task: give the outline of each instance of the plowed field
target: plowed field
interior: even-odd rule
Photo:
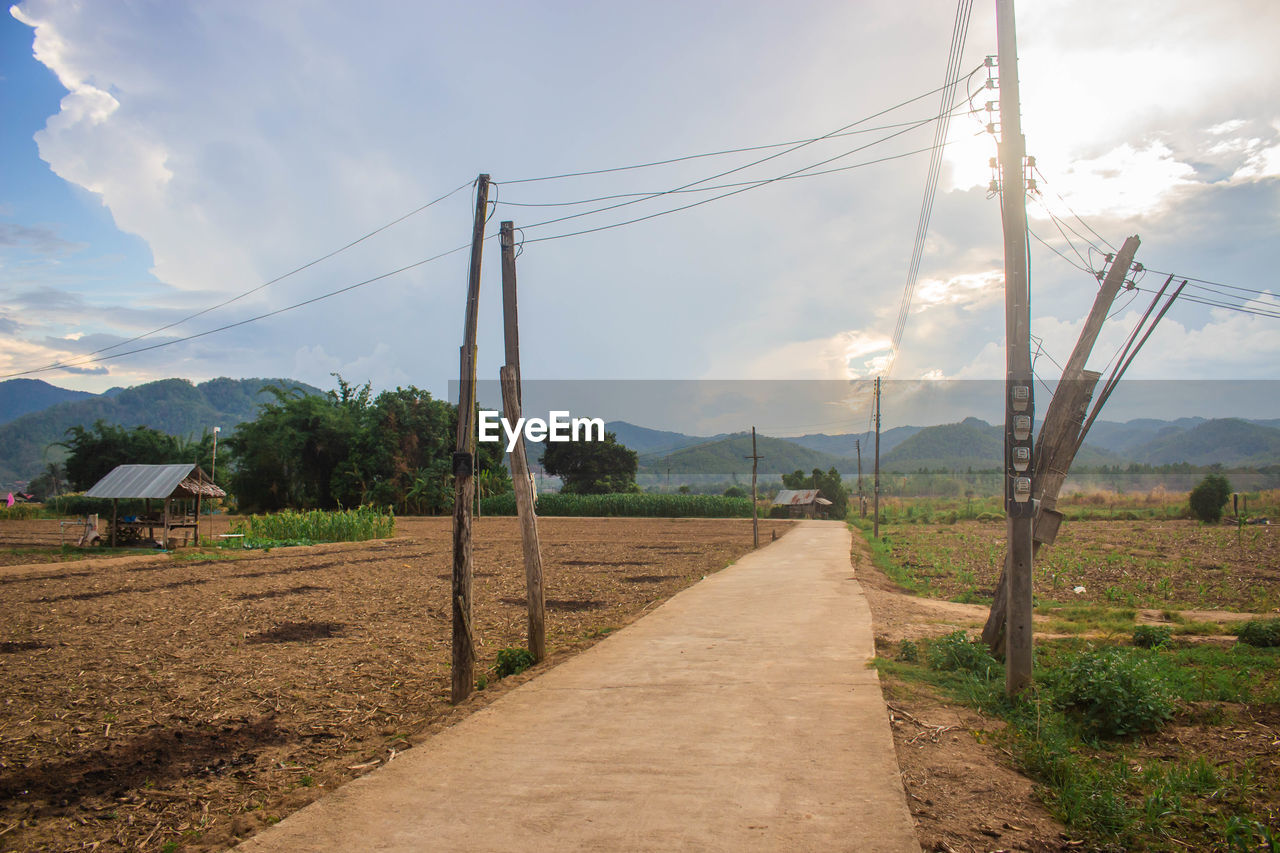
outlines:
[[[449,705],[451,520],[400,519],[394,541],[242,553],[234,559],[191,559],[158,554],[0,569],[0,659],[5,681],[0,711],[0,849],[7,851],[104,849],[221,849],[385,761],[485,702],[524,675],[490,685],[458,709]],[[542,519],[541,524],[551,662],[580,650],[707,574],[723,568],[751,548],[750,520]],[[525,643],[524,571],[516,519],[498,517],[476,523],[474,602],[480,673],[489,672],[499,649]],[[762,539],[785,532],[791,522],[761,520]]]

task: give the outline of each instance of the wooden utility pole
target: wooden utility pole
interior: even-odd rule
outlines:
[[[1089,403],[1100,374],[1084,370],[1084,366],[1131,266],[1140,241],[1136,235],[1127,239],[1113,260],[1058,384],[1056,392],[1048,408],[1036,442],[1034,466],[1037,473],[1032,496],[1036,502],[1032,536],[1033,558],[1043,544],[1053,544],[1062,520],[1061,514],[1056,511],[1056,501],[1082,437],[1081,433]],[[1003,653],[1007,618],[1008,573],[1002,570],[982,637],[995,653]]]
[[[865,519],[866,513],[866,504],[863,485],[862,464],[861,456],[860,439],[855,439],[855,446],[857,454],[857,469],[858,473],[857,486],[860,510],[860,516]]]
[[[513,483],[521,529],[526,578],[528,622],[528,646],[536,661],[541,662],[546,658],[545,611],[542,565],[533,486],[530,477],[524,438],[520,435],[510,456]],[[505,418],[509,424],[519,423],[522,412],[517,302],[517,288],[513,222],[505,221],[500,224],[505,352],[506,364],[500,371]]]
[[[460,355],[460,393],[457,413],[458,419],[453,467],[455,491],[453,538],[452,607],[452,670],[451,699],[456,705],[471,694],[474,684],[475,641],[472,616],[472,504],[475,488],[475,412],[476,406],[475,359],[481,262],[488,202],[489,176],[481,173],[476,182],[477,190],[464,325],[464,340]]]
[[[1033,375],[1031,369],[1026,215],[1025,142],[1021,129],[1014,0],[996,0],[1001,132],[999,156],[1001,178],[1006,308],[1006,352],[1005,495],[1008,547],[1005,572],[1009,575],[1006,635],[1006,694],[1013,696],[1031,684],[1033,660],[1032,635],[1033,484],[1034,480],[1032,428],[1034,417]]]
[[[881,379],[876,377],[874,387],[875,429],[874,456],[873,509],[873,536],[879,538],[879,505],[880,483],[880,440],[881,418]]]
[[[528,467],[523,435],[520,435],[510,456],[514,489],[520,521],[526,579],[528,624],[528,649],[539,663],[546,659],[545,604],[542,567],[533,489]],[[518,369],[509,364],[502,367],[500,371],[504,405],[504,415],[509,423],[518,423],[521,416],[521,405],[519,400]]]
[[[756,429],[753,425],[752,430],[752,454],[748,458],[752,460],[752,497],[753,519],[753,548],[759,548],[757,489],[757,474],[758,462],[761,457],[758,455],[756,443]]]

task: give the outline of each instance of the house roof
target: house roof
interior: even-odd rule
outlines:
[[[831,505],[831,501],[820,496],[818,490],[812,489],[810,490],[780,490],[772,503],[775,506],[781,505],[804,506],[815,503],[822,506]]]
[[[157,465],[133,464],[118,466],[85,493],[85,497],[117,499],[162,499],[171,497],[192,498],[198,495],[206,497],[225,497],[226,493],[220,488],[213,484],[199,467],[193,464],[179,464]]]

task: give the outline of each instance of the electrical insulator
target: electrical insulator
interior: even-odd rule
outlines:
[[[1014,483],[1014,500],[1020,502],[1025,502],[1031,499],[1031,479],[1028,477],[1016,477]]]
[[[1141,273],[1146,269],[1142,263],[1135,263],[1132,268],[1135,273]]]
[[[995,106],[995,101],[987,101],[985,104],[986,111],[990,112],[994,112]]]
[[[996,61],[996,57],[992,56],[986,56],[984,62],[984,66],[988,68],[995,67]]]
[[[1033,156],[1026,156],[1026,162],[1027,168],[1032,169],[1036,168],[1036,158]]]
[[[1027,190],[1030,192],[1035,192],[1037,189],[1037,187],[1035,179],[1027,179]]]
[[[988,123],[986,126],[986,132],[987,132],[993,135],[996,133],[996,127],[994,123]]]
[[[1028,415],[1017,415],[1014,419],[1014,425],[1013,430],[1015,439],[1019,441],[1025,441],[1030,438],[1031,428],[1031,417]]]
[[[989,79],[985,81],[985,88],[995,90],[995,79]]]
[[[998,164],[997,158],[993,157],[989,159],[989,166],[993,169],[997,168]]]
[[[1000,189],[998,181],[992,179],[989,184],[989,193],[999,193]]]
[[[1020,472],[1024,472],[1028,469],[1031,459],[1031,448],[1024,446],[1015,446],[1013,449],[1013,466],[1016,471]]]

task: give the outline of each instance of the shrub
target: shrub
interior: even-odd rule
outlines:
[[[1152,625],[1137,625],[1133,632],[1133,642],[1135,646],[1142,648],[1158,648],[1169,642],[1172,637],[1172,631],[1169,627]]]
[[[903,639],[900,644],[898,659],[908,663],[916,663],[919,659],[919,652],[917,644],[911,640]]]
[[[1137,655],[1118,648],[1083,651],[1064,667],[1056,695],[1059,706],[1079,713],[1083,722],[1097,734],[1106,737],[1117,737],[1156,729],[1173,715],[1174,710],[1171,696],[1150,662]]]
[[[1189,505],[1192,516],[1206,523],[1216,523],[1221,519],[1224,506],[1231,493],[1230,483],[1224,476],[1217,474],[1209,474],[1189,494]]]
[[[992,656],[986,644],[978,640],[971,640],[962,629],[933,641],[928,646],[927,657],[929,667],[936,670],[967,672],[988,680],[1002,672],[1001,664]]]
[[[494,670],[497,679],[501,679],[522,672],[532,666],[536,662],[532,653],[524,648],[512,647],[499,650]]]
[[[1275,647],[1280,646],[1280,619],[1271,619],[1267,620],[1251,620],[1240,627],[1237,631],[1237,635],[1239,642],[1258,647]]]

